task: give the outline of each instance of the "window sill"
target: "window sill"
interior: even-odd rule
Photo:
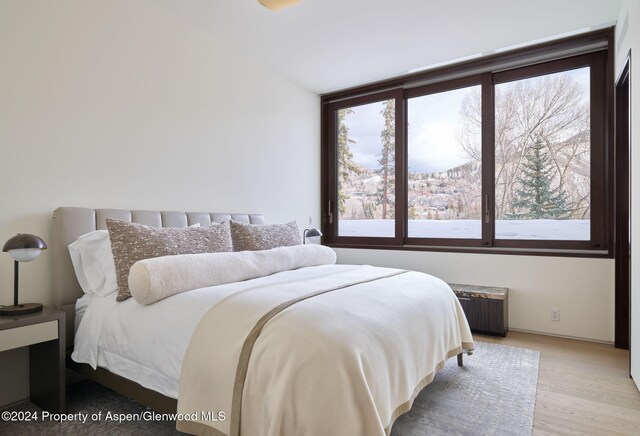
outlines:
[[[613,253],[609,250],[552,249],[544,248],[514,248],[492,247],[466,247],[444,246],[412,245],[382,245],[368,244],[324,243],[322,244],[332,248],[361,249],[375,249],[405,251],[414,251],[437,252],[460,253],[490,254],[507,255],[516,255],[556,257],[593,258],[613,258]]]

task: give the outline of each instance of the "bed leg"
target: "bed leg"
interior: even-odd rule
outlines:
[[[462,367],[463,365],[463,354],[462,352],[457,355],[457,362],[459,367]]]

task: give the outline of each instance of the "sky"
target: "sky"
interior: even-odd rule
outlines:
[[[480,94],[480,86],[474,86],[410,99],[408,103],[408,157],[410,170],[416,172],[442,172],[468,162],[472,160],[459,143],[458,137],[461,129],[460,120],[460,109],[466,96],[470,96],[476,93]]]
[[[460,128],[460,108],[465,96],[470,93],[479,91],[479,85],[410,99],[408,105],[408,131],[409,169],[413,172],[441,172],[465,163],[471,160],[459,144],[458,139]],[[353,113],[346,115],[345,122],[349,128],[349,137],[355,141],[350,147],[356,163],[368,169],[377,169],[381,151],[380,133],[384,127],[382,112],[382,101],[353,108]],[[587,90],[589,83],[588,67],[567,72]]]

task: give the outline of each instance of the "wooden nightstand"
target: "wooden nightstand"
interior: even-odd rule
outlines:
[[[12,317],[0,317],[0,352],[29,345],[30,400],[45,410],[55,413],[64,413],[65,403],[65,313],[55,308],[46,307],[40,312]]]

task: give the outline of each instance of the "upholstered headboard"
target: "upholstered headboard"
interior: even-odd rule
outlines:
[[[53,289],[55,304],[60,307],[68,305],[74,305],[76,300],[83,295],[82,291],[75,275],[68,249],[68,245],[75,241],[79,236],[95,230],[106,229],[106,218],[112,218],[158,227],[184,227],[198,223],[202,226],[209,226],[213,222],[221,222],[231,220],[254,224],[264,224],[264,217],[259,214],[242,214],[191,212],[169,212],[109,209],[95,209],[71,207],[60,207],[53,212],[53,229],[51,249],[53,256]]]

